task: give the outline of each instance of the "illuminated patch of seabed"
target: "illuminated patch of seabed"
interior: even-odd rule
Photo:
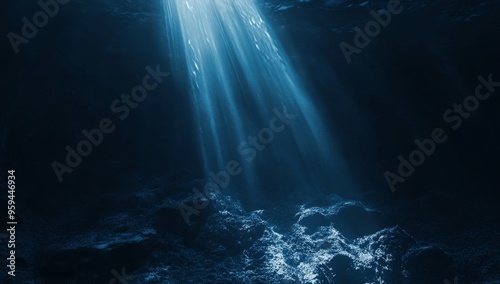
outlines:
[[[341,172],[345,168],[335,145],[328,135],[318,114],[310,99],[306,94],[282,48],[264,19],[255,0],[164,0],[167,29],[170,33],[170,48],[173,52],[173,56],[185,65],[189,76],[190,96],[196,118],[201,154],[206,172],[224,170],[229,160],[240,160],[243,169],[242,176],[245,186],[250,188],[264,185],[260,174],[276,171],[276,179],[284,180],[298,188],[313,187],[316,181],[328,179],[334,175],[347,175]],[[261,157],[252,162],[245,162],[241,152],[237,151],[239,145],[250,135],[255,135],[262,129],[269,126],[269,121],[276,115],[271,111],[275,108],[296,115],[285,131],[275,134],[274,140],[265,152],[257,152]],[[326,186],[323,181],[317,187]]]
[[[382,278],[383,273],[390,269],[382,263],[388,263],[392,261],[392,256],[384,246],[374,248],[363,245],[370,241],[371,236],[364,237],[351,241],[343,237],[341,233],[332,226],[326,229],[311,235],[306,234],[305,227],[295,224],[292,233],[284,235],[275,231],[276,227],[271,227],[264,238],[271,241],[271,245],[267,247],[266,255],[267,261],[266,266],[270,273],[278,275],[282,277],[286,280],[292,281],[297,279],[302,283],[318,283],[320,277],[318,267],[326,265],[336,256],[340,255],[344,255],[353,260],[354,269],[368,269],[374,271],[376,278],[371,282],[365,283],[386,283]],[[331,246],[323,250],[320,246],[327,241]],[[329,278],[336,279],[333,273]]]

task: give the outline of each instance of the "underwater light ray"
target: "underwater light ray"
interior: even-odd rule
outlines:
[[[170,30],[170,42],[175,58],[185,64],[189,76],[190,96],[195,112],[201,152],[206,172],[217,171],[225,168],[225,162],[239,157],[243,168],[242,179],[246,188],[267,186],[280,187],[276,183],[269,185],[263,176],[273,179],[287,179],[282,185],[295,188],[306,188],[328,186],[326,181],[330,181],[333,173],[339,174],[344,165],[335,145],[327,133],[312,103],[301,86],[283,49],[275,38],[254,0],[164,0],[166,21]],[[254,134],[264,127],[273,116],[273,109],[286,110],[298,116],[283,133],[276,133],[280,138],[275,138],[271,149],[261,154],[251,163],[246,163],[237,150],[238,145],[247,140],[248,135]]]

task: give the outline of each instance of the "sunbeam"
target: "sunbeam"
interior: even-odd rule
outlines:
[[[301,85],[284,51],[266,22],[256,2],[252,0],[179,0],[165,1],[167,29],[170,30],[171,48],[182,61],[189,75],[190,96],[196,117],[201,153],[207,174],[226,168],[226,162],[237,159],[242,168],[241,180],[247,189],[263,187],[316,190],[339,177],[343,164],[331,137],[327,134],[322,122],[307,93]],[[294,117],[288,121],[282,119],[279,123],[272,117]],[[269,132],[270,119],[275,127]],[[267,143],[271,149],[265,151]],[[286,126],[284,132],[280,126]]]

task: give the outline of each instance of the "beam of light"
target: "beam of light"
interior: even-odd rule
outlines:
[[[325,186],[324,181],[335,175],[340,175],[339,171],[343,168],[340,156],[336,152],[334,144],[329,138],[315,109],[295,74],[291,65],[282,48],[273,35],[254,0],[164,0],[167,28],[170,32],[170,42],[174,57],[181,60],[185,66],[189,81],[191,102],[196,116],[201,153],[206,172],[223,170],[229,160],[238,160],[243,167],[242,178],[246,188],[270,186],[275,187],[282,185],[292,189],[312,187],[316,181],[316,186]],[[297,115],[284,132],[276,133],[273,142],[266,146],[266,150],[258,151],[255,161],[249,162],[237,151],[239,145],[264,127],[269,127],[269,121],[273,116],[273,107]]]

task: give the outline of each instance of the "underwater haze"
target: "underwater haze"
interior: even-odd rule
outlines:
[[[451,283],[500,283],[500,264],[498,188],[500,77],[499,1],[309,0],[43,0],[31,3],[8,0],[3,10],[2,81],[5,102],[0,105],[0,200],[4,210],[0,235],[2,267],[0,283],[280,283]]]

